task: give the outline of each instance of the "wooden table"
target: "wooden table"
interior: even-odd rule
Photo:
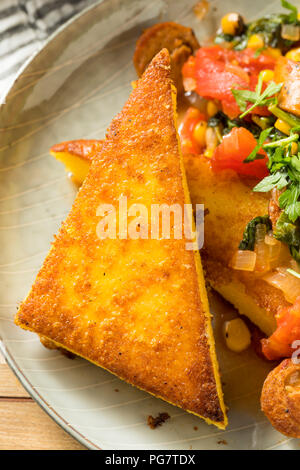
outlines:
[[[30,450],[34,449],[44,450],[48,449],[55,450],[84,450],[82,446],[58,426],[31,398],[14,375],[0,353],[0,450],[17,450],[15,449]]]

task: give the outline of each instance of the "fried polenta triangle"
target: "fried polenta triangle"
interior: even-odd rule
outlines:
[[[216,356],[208,304],[199,253],[186,250],[186,239],[118,238],[99,239],[97,232],[99,217],[97,210],[102,203],[110,204],[118,209],[120,195],[128,197],[128,206],[138,202],[149,209],[152,204],[178,204],[182,207],[189,199],[175,122],[174,91],[170,77],[170,60],[168,52],[165,48],[154,58],[121,112],[112,122],[101,150],[93,162],[87,177],[79,192],[69,215],[62,226],[27,298],[21,305],[16,317],[16,324],[39,335],[109,371],[133,385],[199,416],[223,429],[227,422]]]

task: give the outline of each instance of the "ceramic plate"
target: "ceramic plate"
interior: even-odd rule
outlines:
[[[53,143],[76,138],[102,138],[111,119],[121,109],[131,90],[131,83],[136,77],[132,62],[132,57],[136,40],[144,28],[159,21],[174,20],[193,27],[202,43],[215,32],[220,18],[226,11],[238,10],[251,19],[258,10],[262,16],[261,1],[211,1],[209,13],[201,23],[193,12],[194,1],[150,0],[104,0],[78,17],[58,32],[36,56],[23,69],[10,91],[0,110],[0,230],[1,255],[0,263],[0,324],[1,348],[9,364],[32,396],[62,427],[87,447],[93,449],[295,449],[299,446],[298,441],[285,438],[271,427],[259,409],[259,397],[262,384],[269,366],[249,351],[237,356],[223,346],[220,330],[223,321],[236,315],[232,308],[216,297],[211,298],[218,353],[223,376],[225,397],[229,408],[229,428],[224,432],[206,424],[198,418],[130,386],[103,370],[79,358],[71,360],[57,352],[44,349],[36,336],[14,326],[13,319],[18,304],[25,297],[46,254],[54,234],[70,209],[76,190],[67,176],[62,165],[47,153]],[[147,416],[166,411],[172,418],[161,427],[152,431],[146,424]],[[264,1],[265,10],[274,9],[274,2]]]

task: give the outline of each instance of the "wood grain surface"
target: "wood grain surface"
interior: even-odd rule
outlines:
[[[31,398],[19,382],[5,362],[4,358],[0,355],[0,450],[60,450],[84,450],[82,446],[58,426]]]

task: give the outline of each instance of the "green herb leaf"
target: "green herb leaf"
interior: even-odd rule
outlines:
[[[268,108],[271,113],[278,118],[283,120],[293,127],[295,126],[299,126],[300,124],[300,119],[293,115],[281,109],[276,105],[275,104],[271,104]]]
[[[239,246],[239,250],[249,250],[253,251],[254,249],[255,244],[256,228],[258,224],[262,224],[267,226],[266,227],[267,231],[271,230],[272,226],[269,216],[265,215],[267,216],[260,216],[256,217],[249,222],[246,227],[244,232],[242,241],[241,241]]]
[[[248,102],[254,102],[257,98],[257,93],[249,90],[233,89],[231,90],[238,105],[241,111],[245,111],[247,107]]]
[[[257,89],[256,94],[257,92],[257,97],[253,105],[249,108],[241,115],[240,114],[240,118],[243,118],[249,113],[256,107],[259,106],[263,106],[267,105],[271,103],[276,103],[277,99],[274,95],[280,91],[283,85],[282,83],[278,84],[274,82],[270,82],[269,84],[262,94],[260,94],[261,90],[259,88],[260,82],[258,82]]]
[[[281,0],[281,3],[283,7],[291,11],[291,13],[288,18],[290,22],[296,22],[297,20],[298,11],[296,6],[293,5],[286,0]]]
[[[277,220],[276,225],[273,229],[274,237],[278,240],[290,245],[296,246],[296,247],[300,246],[300,228],[299,223],[292,223],[284,212],[282,212]]]
[[[269,135],[273,128],[273,126],[262,131],[260,135],[256,146],[250,154],[244,161],[244,163],[247,163],[253,161],[258,158],[258,155],[263,158],[264,158],[264,155],[259,154],[259,152],[261,149],[265,141]]]
[[[254,58],[258,58],[261,54],[266,48],[265,46],[262,47],[257,49],[254,53]]]
[[[288,245],[292,256],[300,264],[300,227],[299,220],[294,223],[292,223],[287,215],[283,211],[277,221],[276,225],[273,229],[274,237],[278,240]]]
[[[291,183],[287,189],[281,194],[279,198],[279,202],[280,208],[284,209],[284,211],[292,222],[295,222],[300,215],[300,202],[298,201],[300,194],[300,183]]]
[[[266,177],[256,185],[253,189],[254,192],[268,192],[274,188],[281,189],[285,187],[288,183],[287,178],[287,172],[277,172]]]
[[[288,145],[288,144],[296,141],[299,139],[299,135],[297,134],[293,134],[293,132],[290,136],[282,139],[276,140],[272,142],[266,144],[265,143],[263,147],[264,149],[271,148],[280,147],[278,146],[284,147]]]
[[[262,76],[260,75],[255,91],[236,89],[231,90],[238,105],[241,110],[244,111],[240,116],[240,118],[243,118],[257,106],[261,106],[270,105],[271,103],[275,104],[277,102],[277,98],[275,96],[281,89],[283,85],[282,83],[277,84],[277,83],[271,81],[268,85],[266,89],[261,93],[262,87]],[[247,109],[248,102],[254,103],[251,107]]]
[[[300,160],[299,155],[293,155],[291,158],[290,164],[294,170],[300,174]]]

